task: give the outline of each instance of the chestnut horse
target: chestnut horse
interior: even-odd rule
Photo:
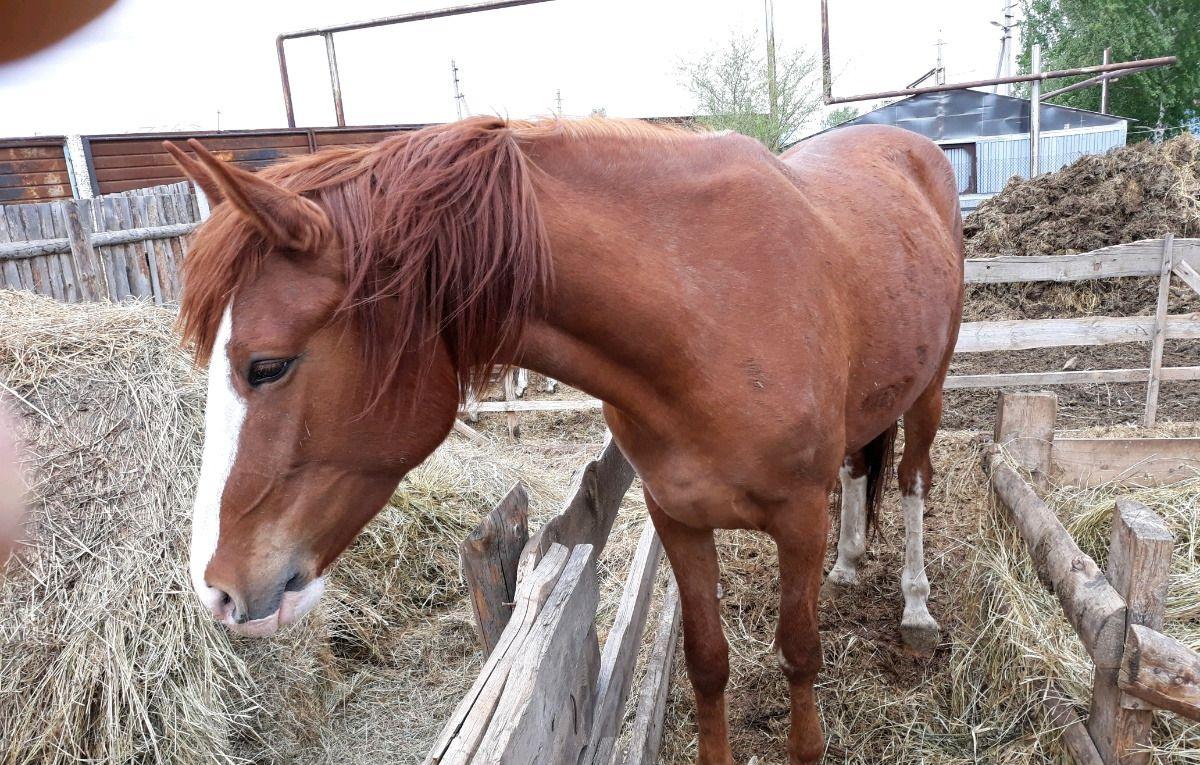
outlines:
[[[185,335],[210,362],[203,462],[195,506],[191,570],[196,591],[215,617],[242,634],[265,635],[305,614],[322,592],[322,573],[385,503],[399,481],[447,437],[463,396],[479,389],[493,365],[521,365],[598,396],[613,436],[643,479],[647,505],[676,575],[682,599],[686,662],[696,698],[700,763],[731,763],[724,693],[730,668],[717,597],[718,567],[714,528],[766,531],[778,545],[782,595],[776,645],[791,692],[790,763],[816,763],[824,749],[812,684],[822,661],[817,612],[828,526],[827,497],[841,474],[842,535],[830,585],[852,585],[899,418],[906,434],[899,476],[906,529],[902,633],[911,646],[928,651],[937,641],[922,556],[922,512],[931,477],[929,450],[940,419],[941,390],[960,322],[962,285],[961,223],[952,169],[935,144],[897,128],[856,126],[824,134],[777,158],[752,139],[607,120],[525,123],[476,118],[392,137],[371,147],[323,151],[251,174],[213,157],[192,141],[198,159],[171,145],[176,160],[218,205],[197,233],[186,267],[181,319]]]

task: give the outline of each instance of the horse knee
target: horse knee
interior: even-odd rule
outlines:
[[[723,694],[729,679],[729,657],[728,644],[723,635],[718,641],[688,641],[685,634],[685,654],[687,673],[697,694],[701,696],[711,696]]]
[[[813,681],[823,665],[823,659],[819,639],[812,641],[805,641],[805,645],[791,644],[781,641],[777,653],[777,658],[780,668],[791,684],[807,684]]]

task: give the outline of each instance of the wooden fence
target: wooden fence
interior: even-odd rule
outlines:
[[[525,542],[525,491],[518,485],[465,541],[460,551],[487,660],[474,684],[448,720],[424,763],[431,765],[478,763],[524,765],[651,765],[656,762],[680,616],[678,596],[673,580],[664,596],[626,747],[617,747],[618,735],[633,684],[634,672],[649,613],[662,547],[648,519],[631,563],[615,618],[601,650],[595,622],[598,597],[595,562],[609,535],[621,500],[634,478],[633,469],[610,438],[601,455],[583,468],[563,511]]]
[[[186,251],[185,237],[201,220],[201,207],[187,182],[87,199],[69,199],[29,204],[13,204],[0,207],[0,288],[29,290],[68,302],[108,299],[117,301],[132,297],[149,299],[160,305],[178,301],[180,293],[179,268]]]
[[[998,284],[1041,281],[1068,282],[1121,277],[1158,277],[1155,316],[1007,320],[963,323],[955,353],[970,353],[1138,342],[1149,342],[1146,367],[1120,369],[957,375],[947,377],[945,389],[1112,383],[1147,383],[1145,424],[1154,425],[1161,382],[1200,379],[1200,366],[1162,367],[1163,347],[1165,339],[1200,339],[1200,314],[1169,314],[1169,287],[1173,276],[1200,293],[1200,239],[1179,239],[1170,236],[1109,247],[1087,253],[1062,256],[1019,256],[966,260],[964,281],[968,284]],[[550,411],[598,409],[602,403],[596,400],[554,401],[520,401],[509,395],[506,401],[477,403],[468,406],[468,413]]]
[[[1050,697],[1050,717],[1063,728],[1062,742],[1078,765],[1149,765],[1152,712],[1157,707],[1200,722],[1200,654],[1159,631],[1163,625],[1173,538],[1163,522],[1149,507],[1119,498],[1114,509],[1107,574],[1083,552],[1034,488],[1051,480],[1088,485],[1111,481],[1153,484],[1179,480],[1186,467],[1172,455],[1183,455],[1194,466],[1200,457],[1200,439],[1074,439],[1062,454],[1063,440],[1053,438],[1057,399],[1049,393],[1002,395],[994,438],[995,446],[984,459],[993,489],[1026,544],[1040,578],[1051,586],[1095,666],[1090,714],[1085,724],[1067,702]],[[1077,457],[1081,452],[1105,456],[1095,470],[1085,470]],[[1016,467],[1028,471],[1033,482],[1026,481]]]

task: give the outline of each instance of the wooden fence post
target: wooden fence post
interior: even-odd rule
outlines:
[[[1022,393],[1006,392],[999,395],[994,441],[1017,466],[1031,472],[1038,488],[1045,488],[1049,478],[1058,397],[1052,393]]]
[[[460,545],[460,559],[464,578],[468,587],[475,617],[477,635],[485,658],[492,653],[511,617],[517,589],[517,569],[520,556],[528,539],[528,494],[523,484],[519,481]]]
[[[657,762],[662,737],[666,703],[673,667],[673,661],[679,635],[680,605],[678,589],[672,574],[662,604],[662,611],[652,647],[632,725],[629,748],[623,760],[624,765],[652,765]]]
[[[1158,516],[1142,504],[1126,499],[1118,499],[1114,513],[1108,563],[1108,576],[1113,586],[1126,602],[1126,625],[1143,625],[1157,630],[1162,627],[1173,537]],[[1130,750],[1149,746],[1152,718],[1151,706],[1119,690],[1118,684],[1119,667],[1096,667],[1091,709],[1087,727],[1106,765],[1148,765],[1151,761],[1149,753]]]
[[[511,369],[505,369],[503,375],[503,386],[505,402],[511,402],[515,401],[517,397],[515,380],[514,378],[515,370]],[[507,427],[510,434],[513,438],[519,438],[520,434],[519,415],[515,412],[511,411],[506,413]]]
[[[108,284],[104,268],[91,241],[92,229],[89,210],[80,208],[88,202],[71,199],[61,201],[60,211],[67,233],[71,250],[71,260],[76,276],[76,281],[79,286],[81,299],[93,301],[105,299],[109,296]]]
[[[1162,360],[1165,338],[1171,276],[1174,268],[1174,235],[1169,233],[1164,236],[1154,326],[1152,340],[1150,367],[1144,419],[1144,427],[1153,427],[1156,420],[1158,398],[1161,379]]]

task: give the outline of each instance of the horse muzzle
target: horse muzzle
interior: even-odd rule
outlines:
[[[246,637],[264,638],[272,636],[282,627],[300,620],[315,607],[324,592],[325,586],[324,577],[318,577],[298,587],[293,587],[291,581],[283,590],[272,596],[262,597],[248,597],[243,594],[209,586],[205,583],[195,583],[197,594],[202,602],[216,620],[226,625],[233,633]]]

